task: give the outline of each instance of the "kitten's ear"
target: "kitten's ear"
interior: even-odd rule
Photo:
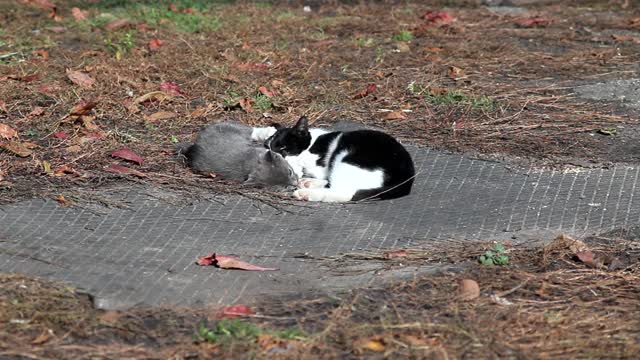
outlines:
[[[267,162],[273,162],[274,157],[272,152],[273,151],[269,150],[265,153],[264,158]]]
[[[283,125],[279,123],[275,122],[273,122],[269,125],[272,127],[276,129],[277,130],[283,128]]]
[[[300,132],[308,132],[308,120],[306,116],[301,116],[293,128],[295,131]]]

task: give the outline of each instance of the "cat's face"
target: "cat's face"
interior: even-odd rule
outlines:
[[[295,156],[300,154],[310,146],[311,142],[311,135],[308,128],[308,119],[303,115],[294,126],[290,128],[284,127],[278,127],[275,133],[265,141],[264,146],[272,151],[276,152],[285,156]]]
[[[291,186],[297,186],[298,182],[298,177],[294,171],[282,155],[279,154],[272,151],[267,151],[259,158],[258,163],[249,176],[247,182],[252,183],[264,184],[271,186],[280,186],[284,187]]]

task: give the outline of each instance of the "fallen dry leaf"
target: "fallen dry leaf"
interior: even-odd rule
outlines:
[[[190,113],[190,115],[192,118],[196,118],[205,115],[208,109],[207,107],[201,107],[197,109],[196,109]]]
[[[1,148],[14,154],[21,157],[26,157],[30,156],[33,152],[29,147],[30,147],[28,143],[22,143],[14,141],[8,141],[0,143],[0,148]]]
[[[92,131],[96,131],[101,130],[99,126],[93,123],[96,117],[92,116],[83,115],[79,117],[84,127],[88,130]]]
[[[29,117],[39,116],[42,115],[44,113],[45,109],[41,107],[36,107],[26,116]]]
[[[42,57],[45,61],[49,59],[49,53],[47,50],[41,49],[40,50],[36,50],[32,51],[32,53],[33,55]]]
[[[250,316],[256,313],[248,306],[240,304],[236,304],[238,305],[227,306],[220,309],[213,314],[213,318],[230,318],[235,317]]]
[[[117,19],[105,25],[105,29],[110,31],[122,29],[130,27],[133,25],[128,19]]]
[[[77,116],[88,115],[92,109],[96,106],[97,106],[97,102],[93,101],[83,101],[77,104],[70,110],[69,115],[73,116]]]
[[[268,268],[256,266],[245,262],[233,257],[222,255],[216,254],[214,253],[209,255],[200,257],[197,259],[196,264],[203,266],[215,266],[222,269],[234,269],[252,271],[275,271],[280,269],[274,268]]]
[[[179,96],[184,96],[185,94],[177,83],[168,81],[161,84],[160,85],[160,90],[165,93],[169,95],[178,97]]]
[[[58,194],[54,199],[58,202],[60,206],[67,207],[65,206],[70,206],[74,205],[74,202],[71,201],[66,199],[63,194]]]
[[[165,111],[161,111],[147,116],[144,116],[144,120],[148,122],[151,122],[160,120],[164,120],[174,118],[178,115],[177,114],[172,112]]]
[[[406,250],[400,249],[402,250],[395,250],[387,251],[383,253],[383,257],[386,259],[400,258],[409,256],[408,255],[408,253]]]
[[[258,89],[259,92],[265,96],[270,98],[274,96],[275,95],[274,91],[272,91],[268,89],[264,86],[260,86]]]
[[[85,88],[90,88],[95,83],[95,79],[94,79],[86,73],[80,71],[76,71],[68,69],[67,68],[66,73],[68,78],[75,84]]]
[[[101,315],[99,317],[99,321],[106,324],[111,325],[115,324],[120,318],[122,314],[121,312],[117,311],[110,310],[105,312]]]
[[[365,351],[380,352],[384,352],[386,348],[385,344],[383,339],[379,337],[375,337],[370,339],[363,339],[356,341],[355,345],[355,349],[357,353],[361,353]]]
[[[9,126],[4,124],[0,124],[0,137],[8,140],[13,138],[17,136],[18,135],[17,131]]]
[[[640,38],[638,37],[623,35],[611,34],[612,38],[616,41],[623,42],[627,42],[640,43]]]
[[[0,101],[0,110],[3,112],[8,113],[8,109],[5,101],[1,100]]]
[[[133,175],[137,176],[141,178],[145,178],[148,176],[147,175],[137,170],[129,168],[128,167],[116,164],[112,164],[102,168],[106,171],[114,173],[129,175]]]
[[[456,80],[465,76],[464,70],[458,67],[454,66],[450,66],[449,69],[448,74],[452,79]]]
[[[87,19],[88,15],[88,11],[79,9],[80,8],[74,7],[71,10],[73,16],[76,21],[83,21]]]
[[[53,171],[53,175],[56,176],[62,176],[66,174],[69,174],[78,176],[82,176],[82,174],[68,165],[62,165]]]
[[[153,38],[148,42],[148,46],[150,50],[155,51],[160,49],[163,45],[163,41],[157,38]]]
[[[252,105],[253,101],[253,99],[247,98],[243,98],[239,100],[239,104],[240,106],[245,112],[250,113],[253,111]]]
[[[585,251],[579,251],[575,253],[576,257],[583,263],[589,267],[594,268],[601,268],[603,265],[602,261],[598,259],[592,251],[588,250],[583,250]]]
[[[377,85],[375,84],[368,84],[365,89],[353,95],[352,99],[360,99],[365,97],[373,93],[377,90]]]
[[[455,18],[448,13],[446,12],[431,11],[427,11],[420,17],[430,23],[447,23],[451,22],[455,20]]]
[[[160,102],[171,98],[171,96],[162,91],[154,91],[149,93],[148,93],[141,96],[135,99],[134,99],[133,103],[138,104],[140,104],[146,102],[151,102],[158,101]]]
[[[401,111],[394,111],[386,114],[384,118],[386,120],[399,120],[406,119],[406,115]]]
[[[119,158],[136,163],[142,166],[143,158],[138,155],[131,150],[127,148],[122,148],[122,149],[115,151],[111,154],[112,157]]]
[[[53,336],[53,331],[49,329],[45,331],[33,340],[31,342],[32,345],[40,345],[45,343],[49,341]]]
[[[544,27],[550,24],[551,20],[546,18],[538,17],[531,17],[533,18],[522,19],[516,22],[516,26],[517,25],[524,28],[539,27]]]
[[[458,298],[463,301],[470,301],[475,299],[480,296],[480,289],[478,284],[476,281],[469,279],[462,279],[458,281]]]

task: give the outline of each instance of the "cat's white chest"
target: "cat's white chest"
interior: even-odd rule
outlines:
[[[287,161],[297,174],[299,178],[305,177],[309,177],[326,180],[328,176],[328,170],[326,167],[318,166],[317,163],[319,156],[311,153],[306,150],[296,156],[287,156],[286,159]]]

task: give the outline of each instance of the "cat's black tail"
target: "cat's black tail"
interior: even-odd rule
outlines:
[[[399,184],[380,187],[380,188],[369,189],[359,190],[355,193],[351,200],[351,201],[372,200],[386,200],[393,199],[405,196],[410,194],[412,186],[414,180],[413,176],[404,182]]]

